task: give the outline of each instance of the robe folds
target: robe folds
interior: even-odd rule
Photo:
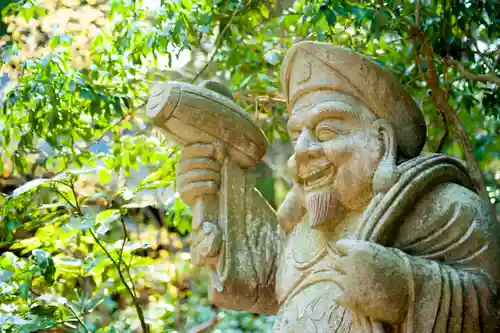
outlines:
[[[374,198],[374,205],[366,211],[357,236],[395,249],[404,260],[409,271],[410,297],[408,314],[404,323],[391,331],[405,333],[487,333],[500,331],[497,321],[498,312],[497,295],[500,278],[500,225],[491,212],[490,205],[472,191],[472,185],[460,162],[443,155],[432,155],[408,161],[399,167],[401,175],[395,186],[382,197]]]
[[[308,230],[307,223],[299,223],[291,233],[287,234],[277,229],[274,215],[266,213],[267,222],[253,214],[241,215],[238,227],[224,229],[223,254],[217,268],[224,289],[221,293],[212,289],[213,302],[223,307],[266,313],[278,313],[274,329],[276,333],[487,333],[500,332],[497,319],[499,307],[497,303],[498,285],[500,281],[500,225],[491,212],[491,207],[474,192],[470,180],[461,163],[444,155],[432,155],[413,159],[398,166],[399,178],[395,185],[385,193],[376,194],[358,222],[356,230],[349,236],[383,245],[399,255],[406,266],[409,294],[409,304],[404,321],[396,325],[385,324],[335,304],[338,288],[328,280],[337,258],[332,248],[337,239],[329,239],[316,230]],[[251,211],[252,202],[247,200],[244,208]],[[231,225],[233,218],[227,213],[227,225]],[[260,208],[259,216],[265,213]],[[246,191],[254,191],[246,187]]]

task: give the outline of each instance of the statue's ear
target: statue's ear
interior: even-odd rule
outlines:
[[[304,200],[302,190],[296,183],[287,195],[284,201],[279,208],[277,214],[278,221],[282,230],[287,233],[291,232],[296,225],[300,223],[306,212],[304,205]]]
[[[373,179],[373,190],[374,194],[382,192],[386,192],[397,182],[399,175],[396,168],[397,152],[397,143],[395,133],[392,124],[384,119],[378,119],[372,123],[372,127],[384,147],[384,152],[380,163],[375,172]]]
[[[297,177],[297,166],[295,158],[293,154],[288,161],[287,164],[288,171],[293,180],[293,186],[287,195],[284,201],[280,206],[277,213],[278,221],[283,231],[287,232],[291,232],[296,225],[300,223],[306,212],[304,205],[304,198],[302,190]]]

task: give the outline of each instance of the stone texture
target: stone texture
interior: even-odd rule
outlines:
[[[178,169],[177,186],[182,199],[193,208],[192,258],[195,264],[204,265],[213,272],[210,293],[213,303],[228,308],[277,315],[274,333],[456,333],[497,333],[497,296],[500,277],[500,227],[486,202],[479,198],[461,162],[443,155],[418,156],[425,140],[425,124],[421,112],[411,97],[391,74],[367,58],[346,49],[316,42],[301,42],[292,47],[282,65],[282,82],[290,114],[288,128],[295,151],[287,164],[295,184],[276,214],[254,187],[254,183],[245,169],[254,165],[262,158],[266,145],[256,125],[229,99],[226,91],[217,87],[226,97],[203,88],[177,83],[161,84],[150,96],[150,113],[156,124],[185,146]]]

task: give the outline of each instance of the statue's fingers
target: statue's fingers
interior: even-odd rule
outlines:
[[[192,205],[197,197],[208,195],[214,195],[218,193],[218,187],[216,183],[212,181],[206,181],[200,182],[191,183],[184,187],[180,189],[179,194],[181,199],[188,205]]]
[[[220,173],[214,171],[208,170],[192,170],[185,173],[179,175],[176,180],[177,186],[178,189],[182,189],[191,183],[207,181],[213,181],[218,187],[220,184]]]
[[[202,230],[194,231],[191,234],[190,241],[191,239],[191,252],[192,260],[193,264],[198,265],[203,265],[208,264],[211,262],[217,263],[217,255],[220,249],[222,239],[220,231],[219,232],[214,224],[208,222],[204,222]],[[206,230],[208,226],[210,230]]]
[[[189,242],[192,249],[196,247],[205,237],[205,236],[202,230],[200,229],[196,230],[192,230],[190,234],[189,233],[188,242]]]
[[[189,238],[190,242],[192,248],[199,248],[201,242],[202,243],[203,241],[207,241],[208,238],[210,238],[210,234],[207,234],[201,229],[197,230],[193,230],[190,234]]]
[[[183,160],[202,157],[210,158],[214,157],[215,153],[215,149],[213,145],[212,144],[196,143],[184,147],[181,152],[180,158]]]
[[[177,167],[177,174],[180,175],[188,172],[192,170],[201,169],[216,171],[220,171],[220,164],[213,160],[208,158],[190,158],[192,159],[181,160]]]

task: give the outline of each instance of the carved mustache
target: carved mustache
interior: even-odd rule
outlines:
[[[306,192],[310,190],[332,185],[336,172],[336,168],[334,164],[327,159],[325,155],[318,156],[309,160],[298,163],[293,155],[288,162],[288,167],[295,182],[301,186],[303,191]]]
[[[312,179],[316,178],[326,171],[330,166],[331,168],[331,163],[327,160],[323,159],[319,160],[316,160],[311,163],[309,163],[306,165],[302,165],[298,167],[299,171],[298,172],[298,177],[303,180],[314,180]]]

